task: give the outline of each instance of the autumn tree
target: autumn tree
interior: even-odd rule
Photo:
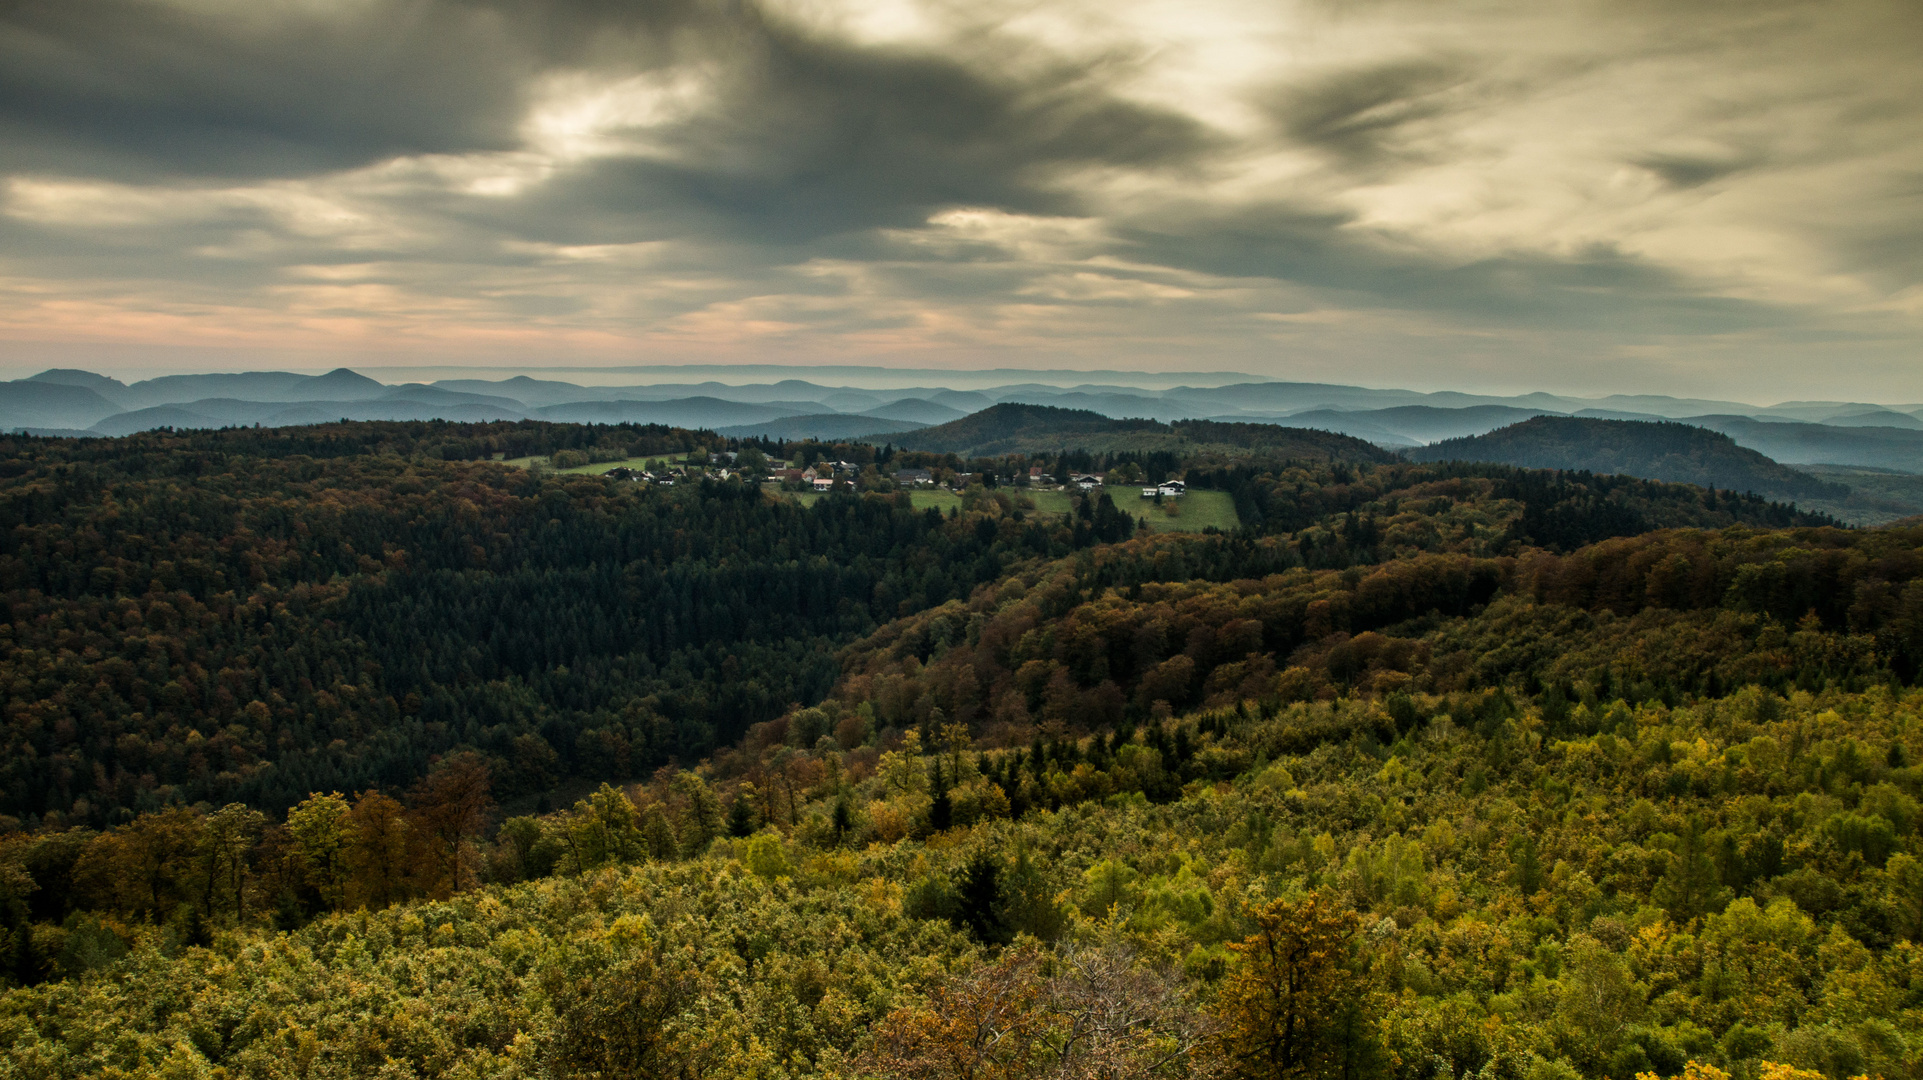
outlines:
[[[629,862],[646,853],[646,839],[641,830],[641,816],[627,795],[604,782],[597,790],[577,803],[572,812],[563,819],[562,833],[577,873],[610,862]]]
[[[577,970],[549,968],[544,977],[546,996],[553,1004],[556,1021],[546,1053],[556,1075],[602,1078],[667,1078],[691,1080],[702,1073],[692,1049],[677,1038],[675,1017],[688,1007],[698,991],[696,976],[674,958],[660,956],[643,941],[636,950],[614,961]]]
[[[307,884],[313,888],[326,908],[339,910],[344,900],[348,871],[346,856],[349,804],[340,792],[314,794],[288,812],[286,826],[303,865]]]
[[[967,1080],[1144,1080],[1181,1077],[1193,1080],[1218,1075],[1222,1062],[1212,1035],[1212,1021],[1190,1003],[1178,972],[1143,963],[1130,947],[1112,942],[1101,946],[1071,947],[1054,956],[1034,947],[1009,949],[996,963],[955,976],[933,991],[925,1003],[897,1009],[884,1020],[867,1063],[883,1076]]]
[[[1222,1047],[1235,1076],[1256,1080],[1287,1077],[1348,1076],[1356,1055],[1350,1014],[1358,1007],[1364,992],[1363,977],[1351,966],[1351,947],[1361,921],[1354,912],[1337,908],[1321,895],[1312,893],[1297,899],[1279,898],[1250,912],[1257,931],[1232,947],[1239,960],[1223,984],[1216,1008]]]
[[[351,891],[350,903],[377,909],[388,906],[406,896],[406,876],[408,868],[409,828],[404,807],[396,800],[378,791],[365,791],[357,798],[347,817],[347,838],[346,859],[350,871]]]
[[[231,910],[236,924],[246,920],[246,880],[250,857],[265,827],[265,815],[242,804],[234,803],[208,814],[203,821],[199,847],[204,877],[204,906],[209,916],[217,915],[224,905]]]
[[[411,815],[429,852],[436,892],[455,893],[473,881],[473,874],[463,869],[474,861],[472,846],[486,824],[493,807],[488,766],[478,754],[465,752],[447,756],[411,793]]]
[[[1050,1019],[1040,1007],[1047,991],[1039,954],[1031,950],[1009,950],[996,962],[935,988],[925,1004],[898,1008],[883,1019],[866,1064],[883,1076],[917,1080],[1015,1080],[1035,1076],[1049,1059],[1046,1037]]]
[[[74,870],[75,882],[102,907],[158,921],[191,896],[194,890],[193,857],[200,843],[200,816],[188,808],[177,807],[140,816],[124,827],[98,835],[85,850]]]
[[[705,780],[693,772],[683,771],[676,774],[671,783],[672,790],[681,804],[680,820],[676,829],[685,855],[697,855],[705,851],[712,840],[723,833],[725,823],[718,798]]]

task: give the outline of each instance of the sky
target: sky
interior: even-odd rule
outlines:
[[[966,0],[0,0],[0,370],[76,365],[117,374],[349,366],[515,368],[744,364],[1222,372],[1418,389],[1690,394],[1749,400],[1923,401],[1923,8],[1913,0]]]

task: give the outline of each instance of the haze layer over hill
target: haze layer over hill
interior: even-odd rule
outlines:
[[[1923,423],[1913,407],[1841,402],[1791,402],[1762,408],[1728,401],[1629,395],[1582,399],[1539,393],[1511,397],[1213,377],[1211,385],[1182,385],[1171,378],[1104,373],[1105,383],[1075,383],[1072,373],[1047,373],[1052,380],[1002,383],[950,372],[952,385],[920,384],[884,369],[825,369],[864,386],[791,379],[736,384],[715,379],[590,386],[523,375],[497,380],[464,378],[386,385],[343,368],[318,376],[281,372],[170,376],[129,384],[93,373],[62,368],[0,386],[0,428],[52,434],[120,435],[144,430],[316,424],[346,420],[548,421],[653,424],[710,429],[731,437],[888,442],[971,453],[1079,448],[1101,452],[1129,449],[1183,452],[1203,446],[1297,452],[1308,457],[1379,458],[1378,450],[1413,450],[1451,439],[1471,438],[1538,416],[1596,420],[1673,420],[1730,437],[1734,446],[1716,450],[1733,472],[1720,473],[1650,460],[1643,447],[1607,447],[1610,436],[1592,433],[1590,457],[1572,457],[1567,446],[1552,459],[1572,468],[1581,459],[1639,476],[1721,482],[1785,497],[1821,500],[1822,508],[1854,523],[1876,523],[1923,512],[1923,481],[1868,479],[1870,469],[1923,474]],[[1781,463],[1858,470],[1817,483],[1752,460],[1737,466],[1730,450],[1749,449]],[[1484,456],[1510,461],[1514,454],[1489,450]],[[1838,481],[1864,493],[1839,495]]]
[[[1729,436],[1685,423],[1632,421],[1540,416],[1479,436],[1451,439],[1405,452],[1411,459],[1425,461],[1489,461],[1528,467],[1629,475],[1708,487],[1750,491],[1786,500],[1844,497],[1849,489],[1783,466],[1755,451],[1737,445]]]
[[[1102,383],[1077,383],[1072,372],[1045,373],[1049,381],[989,381],[926,370],[930,382],[912,386],[888,369],[821,369],[849,379],[888,383],[887,388],[791,378],[764,382],[712,379],[592,386],[522,375],[496,380],[464,378],[386,385],[342,368],[319,377],[283,372],[169,376],[130,384],[88,372],[60,368],[0,387],[0,428],[117,434],[159,427],[274,426],[348,419],[543,419],[585,422],[661,423],[727,429],[729,433],[848,438],[902,433],[1007,402],[1091,411],[1112,418],[1276,423],[1346,434],[1393,449],[1485,433],[1538,414],[1614,419],[1676,419],[1729,434],[1737,443],[1789,464],[1824,463],[1923,472],[1923,407],[1840,402],[1791,402],[1762,407],[1727,401],[1628,394],[1589,399],[1540,393],[1511,396],[1412,391],[1215,376],[1210,385],[1181,385],[1173,378],[1104,373]]]

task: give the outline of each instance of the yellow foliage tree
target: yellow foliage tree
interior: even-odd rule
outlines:
[[[1275,899],[1252,913],[1259,930],[1233,947],[1240,961],[1224,983],[1217,1006],[1224,1052],[1238,1076],[1250,1078],[1310,1077],[1338,1072],[1351,1049],[1349,1020],[1362,997],[1363,979],[1349,965],[1350,946],[1361,921],[1353,911],[1337,909],[1317,893],[1298,899]]]

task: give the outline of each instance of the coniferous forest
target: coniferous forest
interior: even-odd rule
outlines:
[[[430,422],[150,433],[118,439],[0,438],[0,675],[6,686],[0,793],[0,1077],[272,1077],[1265,1078],[1802,1080],[1923,1075],[1923,527],[1858,530],[1752,495],[1614,476],[1400,460],[1337,438],[994,453],[737,439],[660,427]],[[1158,532],[1159,502],[1070,489],[1051,504],[1022,481],[1091,471],[1226,497],[1240,528]],[[528,460],[680,462],[673,485],[539,467]],[[842,464],[834,490],[806,500],[765,481],[773,462]],[[945,505],[918,505],[898,470],[969,479]]]

